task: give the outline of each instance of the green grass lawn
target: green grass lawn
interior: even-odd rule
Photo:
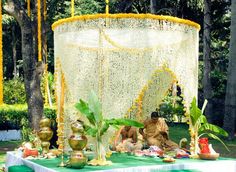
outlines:
[[[0,165],[4,163],[6,154],[7,151],[11,151],[17,148],[21,143],[21,141],[0,141]]]

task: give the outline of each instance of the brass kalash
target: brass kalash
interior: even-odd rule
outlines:
[[[84,129],[83,122],[79,120],[77,120],[71,124],[71,128],[73,133],[69,138],[68,141],[70,146],[73,150],[71,154],[70,153],[70,158],[67,166],[73,168],[83,168],[86,164],[88,159],[86,158],[82,152],[83,148],[85,147],[87,143],[87,139],[85,135],[84,134]]]
[[[49,150],[50,142],[49,142],[53,135],[53,132],[50,127],[51,127],[51,120],[48,118],[43,117],[40,121],[39,126],[40,124],[40,129],[38,133],[38,136],[41,141],[42,150],[42,154],[45,155],[49,152]]]

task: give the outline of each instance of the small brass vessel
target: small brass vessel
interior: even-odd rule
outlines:
[[[42,118],[40,121],[40,129],[38,133],[38,136],[41,141],[42,150],[43,155],[47,153],[48,153],[50,144],[50,142],[49,142],[53,135],[53,132],[50,127],[51,125],[51,120],[48,118]]]
[[[69,138],[68,141],[70,146],[73,150],[71,154],[70,155],[69,164],[68,162],[68,167],[75,168],[79,169],[84,167],[86,165],[87,161],[87,156],[86,158],[82,152],[83,148],[85,147],[87,143],[87,139],[85,135],[84,134],[84,129],[83,122],[79,120],[77,120],[71,124],[71,128],[73,133],[72,134]]]

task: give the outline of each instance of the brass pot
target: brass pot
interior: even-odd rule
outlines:
[[[77,120],[71,124],[71,128],[73,133],[68,139],[69,144],[70,146],[73,150],[71,153],[70,158],[68,163],[68,167],[75,168],[82,168],[86,165],[87,161],[87,157],[84,156],[82,152],[82,149],[86,146],[87,142],[87,139],[85,135],[84,136],[84,131],[83,122],[79,120]]]
[[[41,128],[46,127],[50,127],[51,125],[51,120],[49,118],[43,117],[40,121],[39,123],[40,127]]]
[[[71,124],[71,128],[74,134],[75,133],[84,133],[84,131],[83,122],[79,120],[76,121]]]
[[[38,135],[41,141],[48,141],[52,138],[53,134],[53,131],[48,127],[44,127],[40,129],[38,133]]]
[[[46,141],[42,141],[41,143],[43,154],[45,154],[49,152],[49,150],[50,142]]]
[[[87,160],[87,156],[86,158],[81,151],[73,151],[71,154],[69,162],[68,167],[79,169],[83,168],[86,164],[88,159]]]
[[[74,150],[81,150],[85,147],[87,143],[87,139],[86,136],[78,134],[73,134],[73,136],[72,134],[68,140],[70,147]]]

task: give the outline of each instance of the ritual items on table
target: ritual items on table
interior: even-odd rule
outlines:
[[[20,147],[18,151],[21,151],[22,149],[23,153],[23,158],[29,157],[29,156],[33,157],[37,157],[39,154],[38,150],[34,148],[33,149],[33,144],[29,142],[25,142],[24,144],[23,142],[21,149]]]
[[[212,146],[213,145],[208,143],[208,138],[200,138],[198,141],[200,150],[199,157],[201,159],[210,160],[214,160],[218,158],[219,157],[219,153],[216,153]]]
[[[201,138],[198,140],[200,149],[200,153],[210,153],[210,151],[208,143],[208,138]]]

